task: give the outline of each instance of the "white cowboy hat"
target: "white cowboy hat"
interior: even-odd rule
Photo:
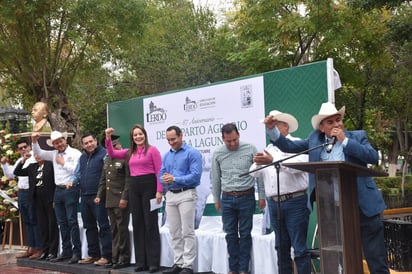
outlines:
[[[345,111],[345,106],[344,106],[338,111],[335,106],[335,105],[330,102],[322,103],[322,104],[318,114],[313,116],[311,120],[313,128],[315,129],[319,129],[319,126],[322,121],[328,117],[333,116],[337,114],[340,114],[342,118],[343,118]]]
[[[279,111],[275,110],[271,110],[273,111],[270,111],[269,116],[271,116],[275,119],[279,121],[287,123],[289,127],[289,133],[295,132],[298,128],[298,123],[295,117],[287,113],[283,113]],[[262,123],[264,122],[264,119],[263,119],[259,121]]]
[[[47,145],[51,147],[53,147],[53,142],[58,139],[62,138],[67,139],[67,132],[64,132],[62,133],[58,131],[52,131],[50,135],[50,139],[46,140]]]

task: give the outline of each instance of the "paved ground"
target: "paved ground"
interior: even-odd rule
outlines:
[[[7,265],[2,265],[0,271],[0,273],[5,274],[18,274],[23,273],[38,274],[70,274],[66,272],[63,272],[53,271],[47,270],[34,268],[17,266],[16,264],[11,264]]]

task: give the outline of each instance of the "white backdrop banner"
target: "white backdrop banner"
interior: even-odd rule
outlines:
[[[158,148],[163,155],[170,148],[166,139],[166,130],[169,126],[176,125],[182,129],[186,143],[200,151],[203,158],[203,171],[201,185],[198,189],[200,201],[210,190],[210,175],[211,159],[214,149],[223,144],[221,136],[221,126],[232,121],[237,125],[241,140],[252,143],[261,151],[266,146],[265,127],[258,121],[265,117],[263,76],[251,78],[193,89],[144,98],[143,102],[145,119],[145,129],[147,130],[150,143]]]

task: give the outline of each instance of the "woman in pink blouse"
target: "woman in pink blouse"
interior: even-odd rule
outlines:
[[[111,143],[111,136],[115,130],[112,128],[105,129],[106,139],[106,146],[109,157],[121,159],[126,159],[126,187],[128,194],[129,207],[132,215],[133,233],[136,266],[135,271],[137,272],[149,270],[150,273],[158,272],[160,264],[160,238],[158,224],[158,210],[150,211],[150,200],[155,198],[159,204],[162,199],[163,188],[158,177],[162,162],[160,153],[156,147],[152,146],[148,143],[147,132],[141,125],[135,125],[130,132],[130,149],[114,150]]]

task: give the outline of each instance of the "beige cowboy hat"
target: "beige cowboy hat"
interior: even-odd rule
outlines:
[[[277,110],[271,110],[268,115],[279,121],[287,123],[289,127],[289,133],[295,132],[298,128],[298,123],[295,117],[287,113],[283,113]],[[264,122],[264,119],[263,119],[259,121],[262,123]]]
[[[66,133],[68,132],[64,132],[62,133],[58,131],[52,131],[50,135],[50,139],[46,140],[47,145],[51,147],[53,147],[53,142],[58,139],[62,138],[67,139],[68,134]]]
[[[328,117],[333,116],[337,114],[340,114],[342,118],[343,118],[345,111],[345,106],[338,110],[336,109],[335,105],[330,102],[322,103],[322,104],[318,114],[313,116],[311,120],[313,128],[315,129],[319,129],[319,126],[322,121]]]

